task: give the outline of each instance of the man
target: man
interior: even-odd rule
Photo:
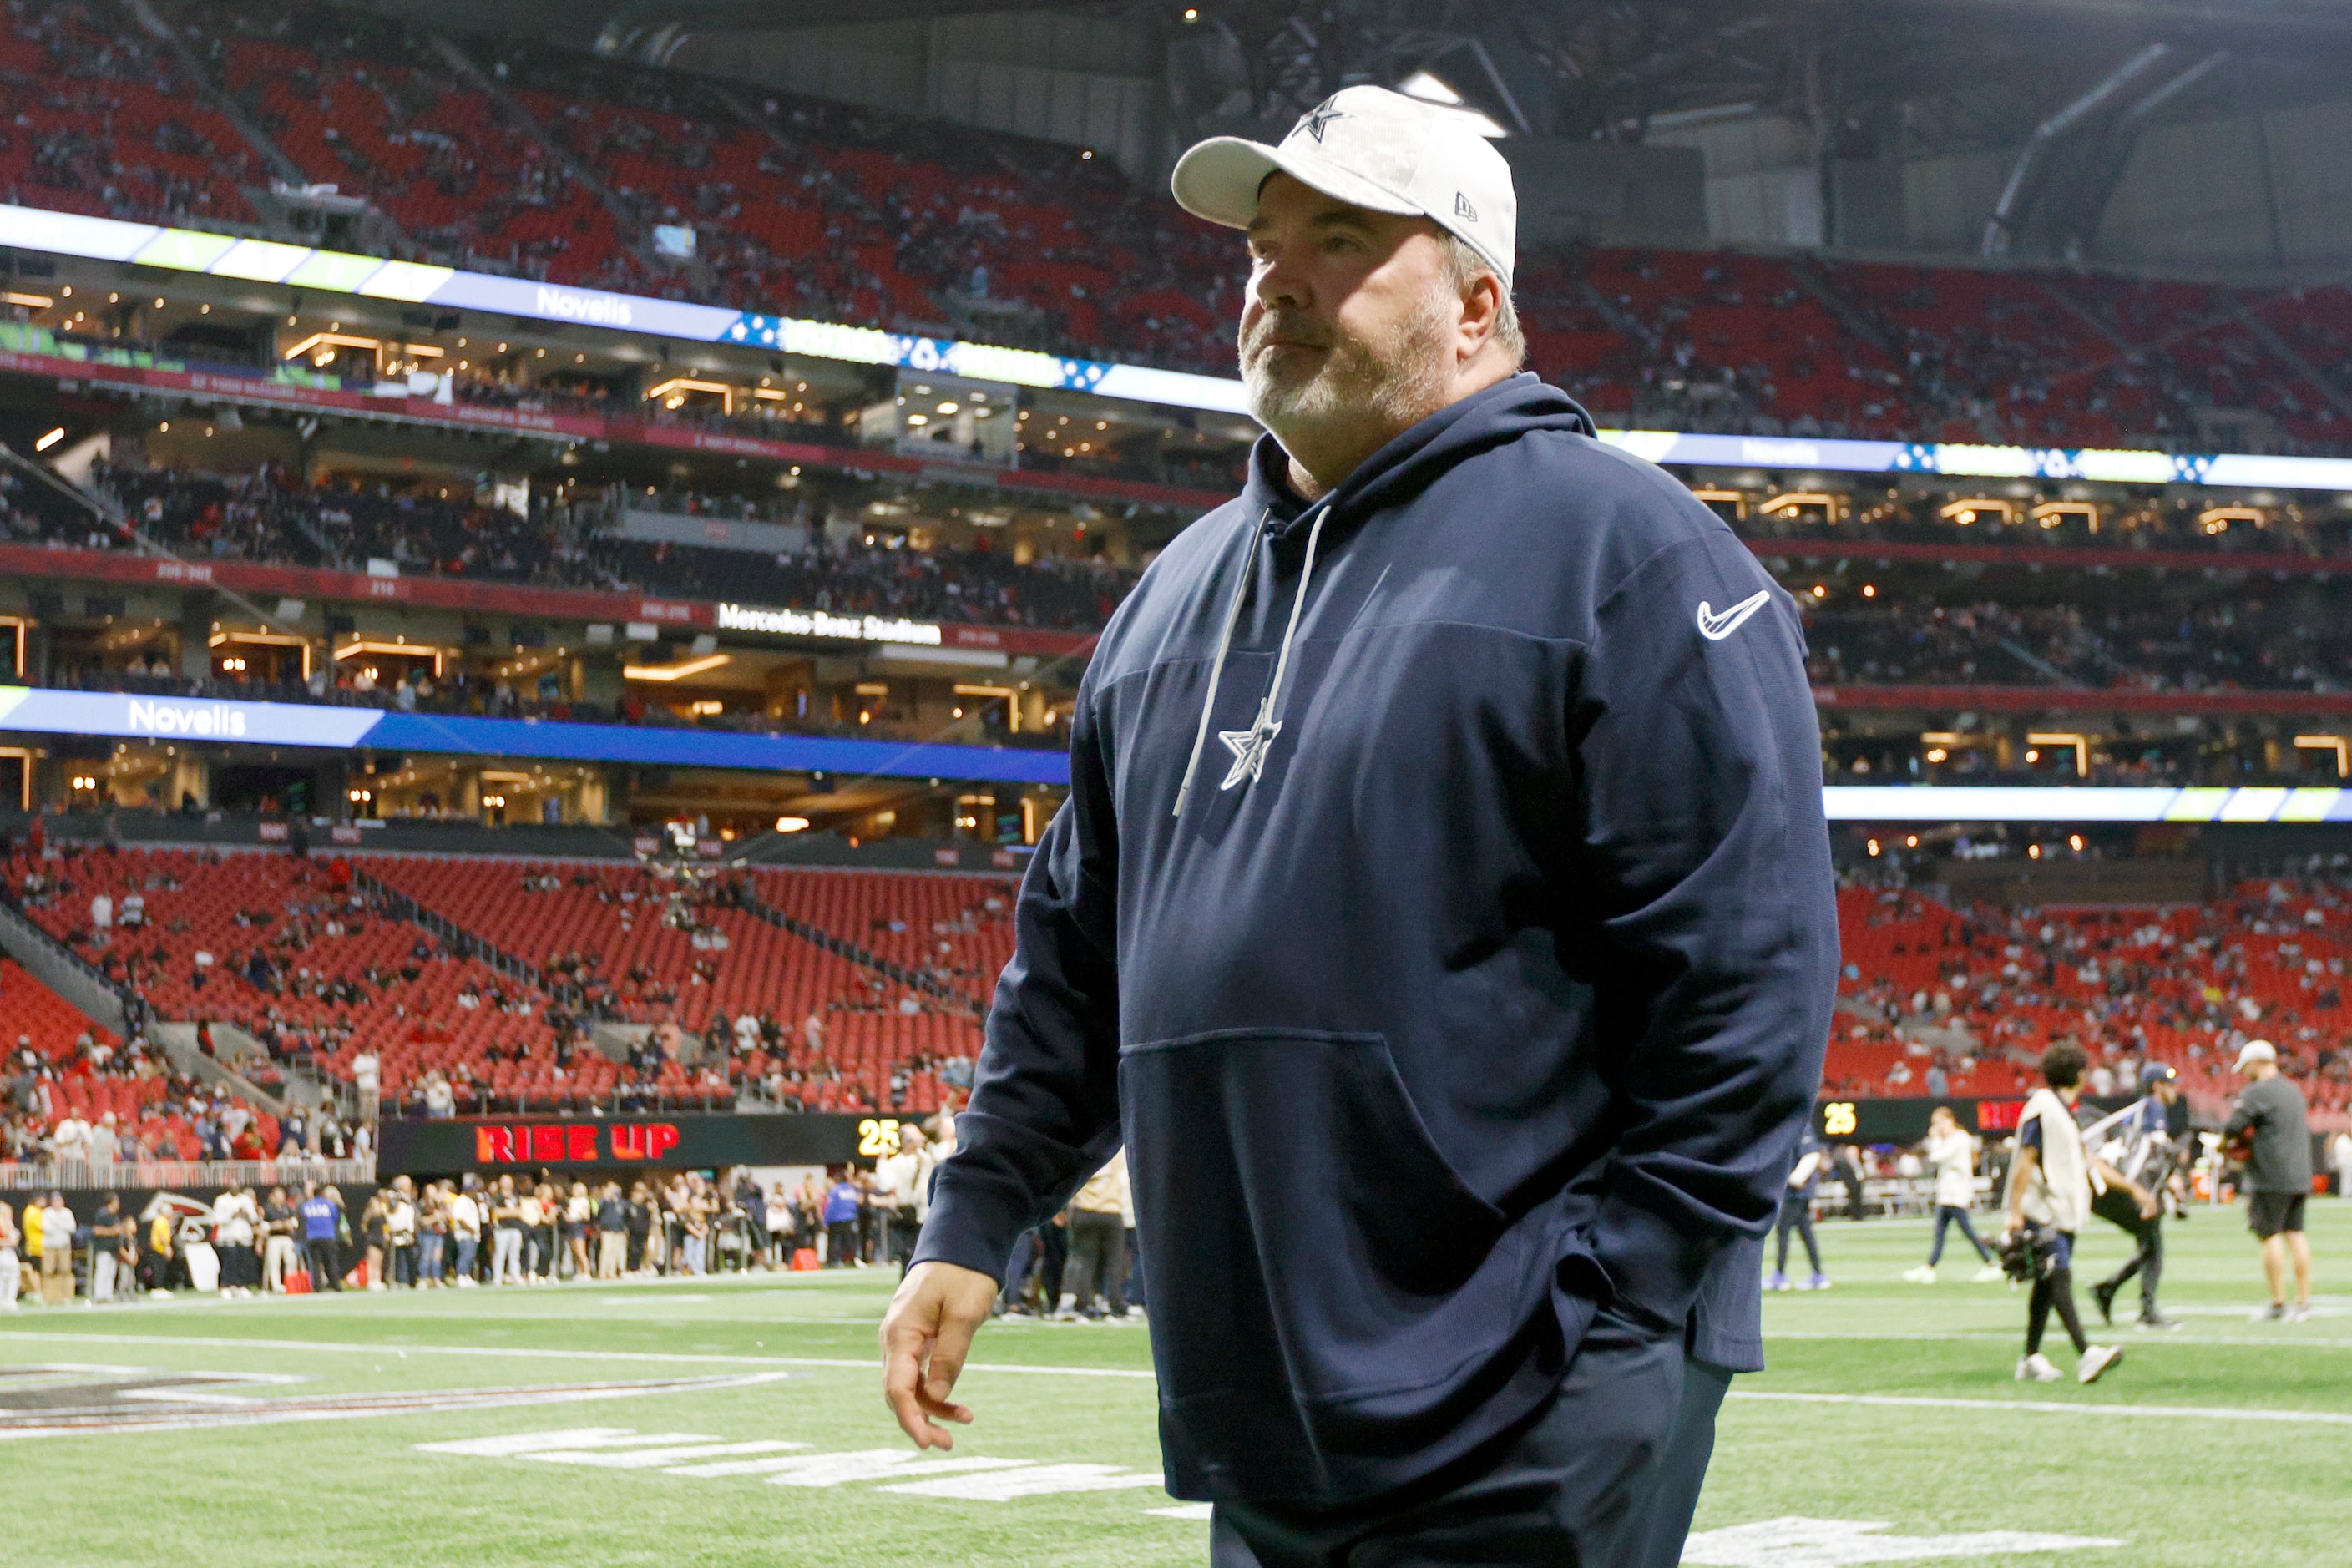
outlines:
[[[2093,1286],[2094,1299],[2104,1322],[2112,1323],[2114,1302],[2126,1284],[2138,1278],[2142,1308],[2134,1327],[2144,1331],[2178,1331],[2183,1323],[2161,1312],[2157,1300],[2163,1264],[2162,1227],[2167,1197],[2177,1195],[2179,1143],[2171,1125],[2172,1108],[2179,1100],[2178,1075],[2170,1066],[2152,1061],[2144,1065],[2138,1077],[2143,1097],[2084,1131],[2085,1144],[2100,1151],[2094,1165],[2093,1213],[2125,1231],[2134,1241],[2134,1254],[2116,1271]]]
[[[341,1290],[338,1240],[342,1214],[337,1202],[322,1194],[315,1182],[305,1182],[303,1199],[298,1210],[301,1232],[304,1267],[309,1274],[312,1291]]]
[[[379,1059],[373,1050],[363,1047],[354,1057],[352,1063],[352,1082],[358,1102],[358,1121],[364,1126],[373,1124],[378,1115],[381,1082]]]
[[[452,1272],[455,1285],[462,1289],[478,1287],[477,1263],[485,1216],[479,1196],[478,1178],[468,1175],[449,1198],[446,1206],[448,1231],[453,1256]]]
[[[263,1260],[262,1267],[264,1286],[270,1294],[284,1294],[287,1276],[297,1268],[299,1250],[296,1237],[299,1222],[283,1187],[271,1188],[262,1206]]]
[[[60,1190],[52,1192],[41,1216],[41,1294],[45,1305],[57,1306],[70,1302],[75,1293],[72,1260],[77,1222]]]
[[[136,1226],[122,1212],[119,1194],[110,1191],[102,1201],[91,1227],[90,1265],[88,1299],[91,1305],[112,1302],[122,1267],[125,1247]]]
[[[911,1253],[927,1201],[931,1170],[935,1162],[920,1127],[910,1121],[901,1124],[898,1151],[877,1162],[877,1198],[885,1214],[888,1247],[885,1260],[903,1264]]]
[[[1097,1318],[1094,1298],[1099,1289],[1109,1317],[1116,1319],[1128,1315],[1123,1286],[1127,1270],[1126,1233],[1133,1201],[1125,1152],[1121,1149],[1076,1192],[1070,1205],[1068,1226],[1069,1253],[1055,1317],[1066,1321]]]
[[[600,1280],[620,1279],[626,1261],[627,1245],[628,1207],[618,1183],[606,1183],[596,1206],[595,1216],[597,1248],[594,1275]]]
[[[2044,1051],[2042,1067],[2047,1087],[2033,1091],[2021,1114],[2006,1202],[2006,1237],[2030,1249],[2032,1279],[2025,1351],[2014,1373],[2017,1381],[2056,1382],[2062,1375],[2041,1350],[2051,1311],[2054,1309],[2078,1354],[2077,1381],[2087,1385],[2121,1360],[2119,1349],[2089,1343],[2079,1321],[2071,1270],[2073,1245],[2091,1209],[2091,1169],[2073,1108],[2079,1099],[2087,1058],[2079,1047],[2062,1041]]]
[[[0,1311],[12,1312],[18,1310],[18,1298],[22,1286],[21,1265],[18,1255],[19,1237],[10,1205],[0,1199]]]
[[[1773,1272],[1765,1289],[1783,1292],[1794,1289],[1786,1270],[1792,1231],[1801,1237],[1811,1271],[1802,1289],[1816,1290],[1830,1289],[1832,1282],[1823,1271],[1811,1212],[1821,1177],[1832,1166],[1834,1155],[1820,1144],[1809,1124],[1801,1133],[1797,1159],[1780,1192],[1776,1226],[1776,1256]]]
[[[1072,787],[1029,868],[974,1087],[911,1268],[884,1324],[887,1396],[919,1447],[949,1447],[952,1389],[1012,1248],[1125,1143],[1151,1297],[1163,1454],[1171,1492],[1213,1502],[1213,1558],[1234,1568],[1360,1561],[1620,1563],[1665,1548],[1646,1533],[1662,1443],[1679,1430],[1690,1365],[1754,1365],[1757,1253],[1819,1080],[1837,960],[1817,728],[1796,610],[1729,531],[1671,478],[1598,443],[1581,409],[1528,375],[1509,295],[1515,205],[1507,164],[1456,116],[1377,88],[1352,88],[1305,116],[1279,148],[1213,140],[1178,165],[1179,200],[1246,234],[1251,267],[1238,342],[1251,409],[1265,426],[1243,495],[1179,536],[1114,617],[1086,675],[1071,733]]]
[[[2313,1175],[2307,1108],[2300,1089],[2278,1070],[2276,1047],[2260,1038],[2243,1045],[2234,1069],[2249,1079],[2222,1130],[2224,1146],[2243,1146],[2250,1227],[2260,1239],[2270,1302],[2261,1320],[2305,1321],[2310,1318],[2310,1253],[2305,1231],[2305,1212]],[[2286,1275],[2291,1259],[2295,1289],[2292,1306],[2286,1300]]]
[[[1977,1236],[1969,1220],[1976,1198],[1974,1165],[1976,1141],[1959,1123],[1948,1106],[1937,1106],[1931,1113],[1929,1133],[1923,1146],[1925,1159],[1935,1178],[1936,1225],[1927,1262],[1905,1272],[1905,1280],[1933,1285],[1950,1226],[1956,1226],[1980,1259],[1975,1283],[2000,1279],[2001,1272],[1990,1248]]]
[[[524,1214],[522,1204],[516,1194],[513,1176],[502,1173],[488,1204],[493,1245],[491,1286],[499,1288],[509,1283],[525,1284],[522,1264]]]
[[[413,1289],[417,1286],[419,1254],[417,1209],[412,1179],[404,1173],[394,1179],[385,1218],[389,1256],[387,1259],[391,1282],[394,1286]]]

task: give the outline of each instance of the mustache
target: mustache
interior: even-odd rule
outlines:
[[[1333,346],[1334,335],[1305,316],[1268,311],[1243,330],[1240,345],[1244,359],[1269,346],[1276,344],[1327,349]]]

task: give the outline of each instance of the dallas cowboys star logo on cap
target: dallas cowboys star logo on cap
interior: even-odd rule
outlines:
[[[1219,787],[1221,792],[1234,788],[1245,778],[1254,782],[1261,777],[1270,746],[1283,726],[1281,721],[1274,720],[1263,705],[1255,722],[1247,731],[1219,731],[1220,742],[1234,753],[1234,761]]]
[[[1337,95],[1328,98],[1301,118],[1294,127],[1293,135],[1304,131],[1319,144],[1323,142],[1325,129],[1331,121],[1349,116],[1333,107]]]

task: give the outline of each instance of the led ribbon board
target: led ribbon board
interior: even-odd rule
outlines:
[[[0,686],[0,731],[257,744],[347,750],[363,746],[398,752],[731,769],[1065,785],[1069,782],[1066,754],[1055,751],[734,733],[727,731],[429,715],[320,705],[159,698]]]
[[[2352,822],[2352,789],[2335,787],[2191,787],[1830,785],[1822,793],[1829,819],[1864,823],[2302,823]]]
[[[695,342],[730,343],[799,355],[1101,395],[1168,406],[1230,413],[1247,412],[1242,384],[1236,380],[553,284],[185,229],[0,205],[0,247],[283,285],[307,290],[481,311]],[[1601,440],[1662,465],[2058,479],[2352,492],[2352,458],[2174,454],[2152,451],[1751,437],[1660,431],[1601,430]]]

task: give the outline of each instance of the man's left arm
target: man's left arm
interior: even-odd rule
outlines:
[[[1733,536],[1717,531],[1664,548],[1636,568],[1602,602],[1571,716],[1586,884],[1593,892],[1600,1023],[1621,1126],[1588,1246],[1602,1279],[1567,1282],[1662,1323],[1681,1324],[1706,1268],[1727,1247],[1769,1230],[1801,1130],[1820,1086],[1838,962],[1835,893],[1822,802],[1818,725],[1795,608]]]

